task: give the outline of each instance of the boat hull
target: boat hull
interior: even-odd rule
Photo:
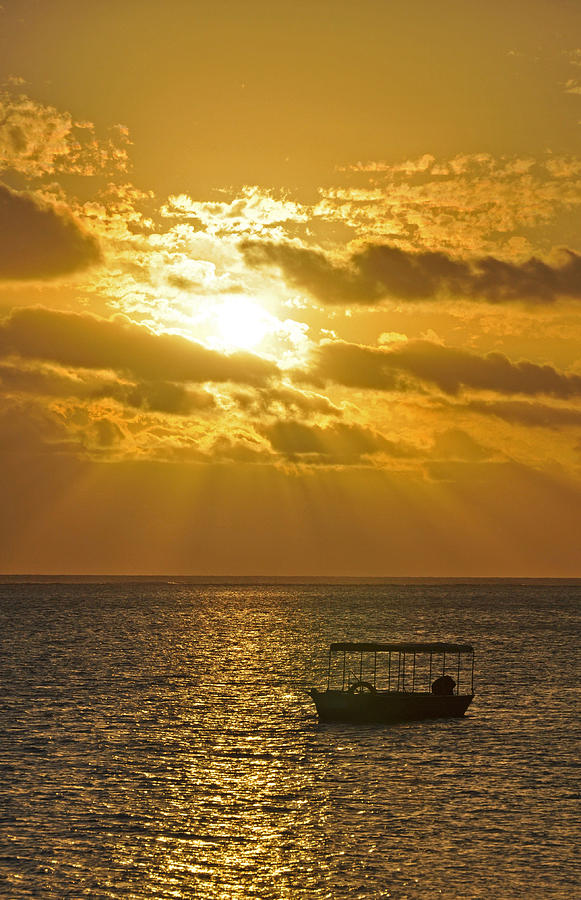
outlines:
[[[320,720],[328,721],[390,722],[412,720],[421,720],[454,717],[463,717],[474,695],[437,695],[430,693],[411,693],[382,691],[372,692],[350,693],[346,691],[330,690],[321,692],[313,688],[309,693],[314,700]]]

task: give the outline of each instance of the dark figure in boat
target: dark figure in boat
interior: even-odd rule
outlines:
[[[431,688],[433,694],[441,696],[446,696],[453,695],[456,684],[455,680],[449,675],[444,675],[435,679]]]

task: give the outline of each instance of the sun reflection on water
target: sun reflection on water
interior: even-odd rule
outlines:
[[[574,893],[568,847],[579,820],[572,711],[564,687],[572,683],[561,648],[572,645],[578,624],[565,597],[555,620],[553,596],[534,606],[527,587],[518,606],[512,594],[465,597],[465,586],[456,591],[361,588],[157,588],[100,586],[58,590],[58,603],[39,595],[26,606],[25,628],[13,610],[23,607],[20,594],[1,620],[0,639],[19,652],[2,654],[5,698],[3,743],[0,747],[0,786],[10,853],[1,863],[7,872],[7,895],[16,900],[27,897],[175,898],[284,900],[362,897],[489,897],[501,881],[506,899],[527,896],[530,883],[539,884],[539,897],[563,900]],[[345,636],[400,640],[410,637],[410,621],[418,639],[462,632],[478,646],[479,670],[475,708],[466,719],[382,727],[318,724],[306,688],[326,681],[326,648],[332,639]],[[514,633],[524,633],[529,655],[514,654]],[[544,673],[529,693],[531,673]]]

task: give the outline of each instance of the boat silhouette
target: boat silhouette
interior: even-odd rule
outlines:
[[[438,642],[404,642],[386,643],[364,642],[339,642],[330,644],[327,684],[326,691],[312,688],[309,692],[316,706],[319,718],[326,721],[352,721],[381,722],[428,719],[463,716],[474,697],[474,648],[469,644]],[[335,654],[343,654],[339,673],[340,687],[332,687],[332,675],[337,668]],[[355,677],[352,673],[353,654],[358,655],[359,671]],[[469,689],[462,693],[462,673]],[[466,664],[470,671],[466,675]]]

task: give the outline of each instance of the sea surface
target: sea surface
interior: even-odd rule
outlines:
[[[232,585],[138,584],[0,584],[0,896],[10,898],[241,898],[423,898],[571,898],[581,895],[580,841],[579,650],[581,587],[577,584]],[[475,699],[465,719],[377,726],[319,724],[307,690],[327,683],[327,645],[336,640],[455,640],[474,643],[476,653]]]

